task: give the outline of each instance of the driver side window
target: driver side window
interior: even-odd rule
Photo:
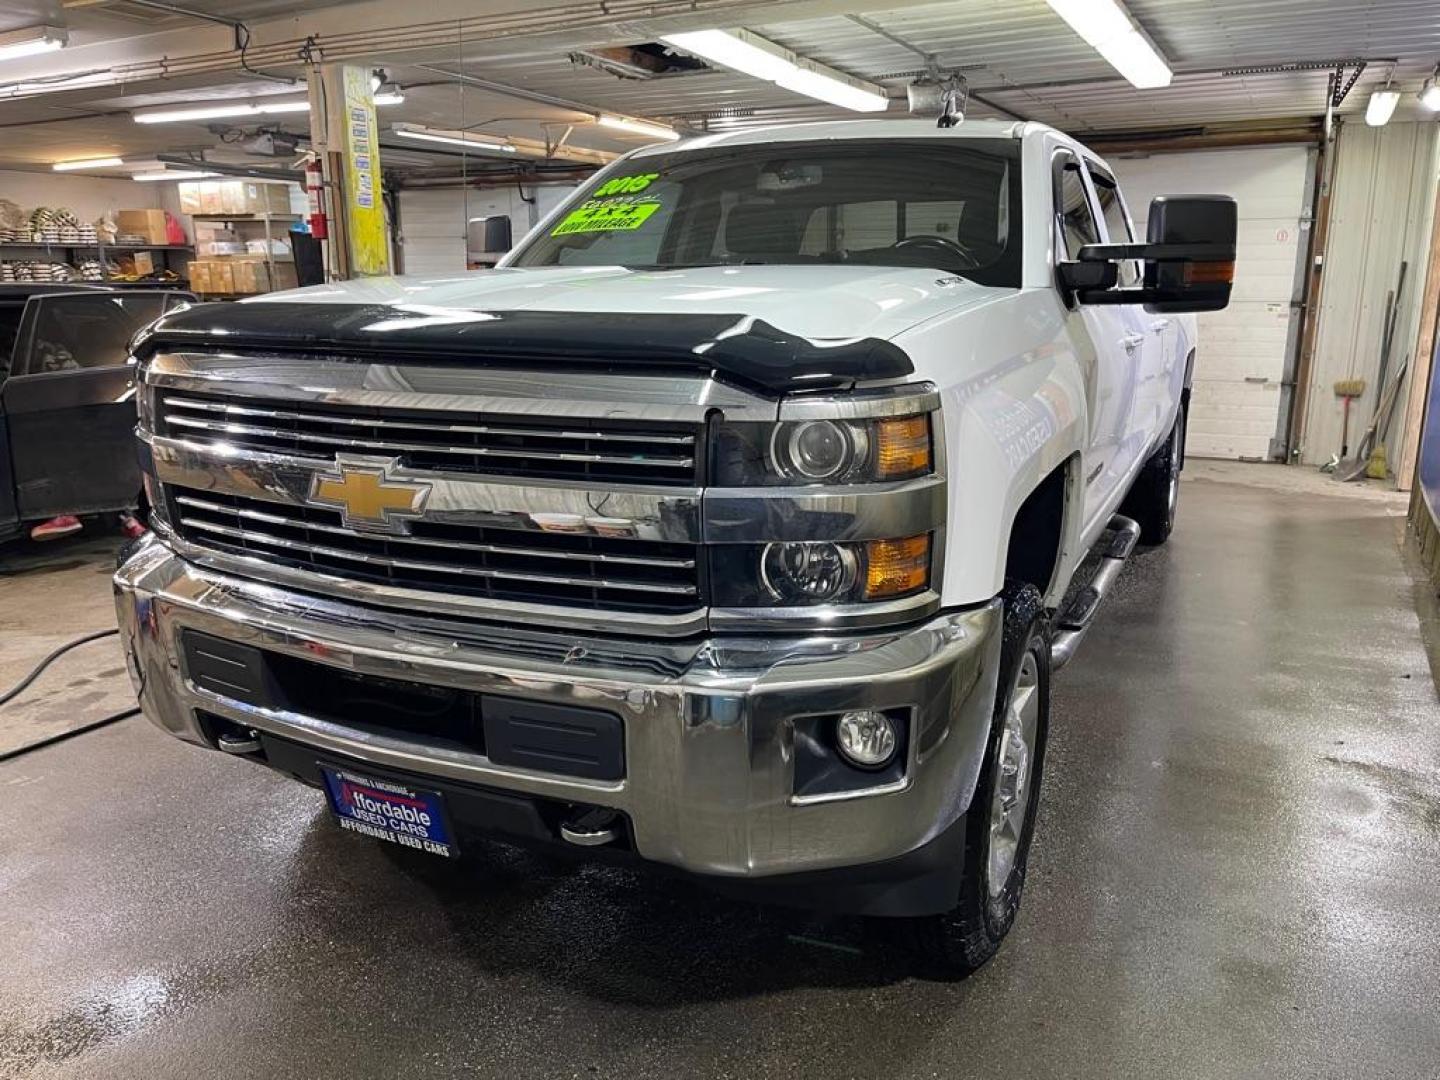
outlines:
[[[1124,206],[1115,182],[1091,168],[1091,175],[1105,221],[1110,243],[1115,244],[1133,243],[1133,237]],[[1140,283],[1140,271],[1137,261],[1128,259],[1118,262],[1118,282],[1123,287],[1132,287]]]

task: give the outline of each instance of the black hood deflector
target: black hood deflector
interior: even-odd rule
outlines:
[[[204,303],[169,313],[136,339],[135,350],[142,355],[166,348],[236,349],[349,356],[390,361],[453,362],[511,367],[541,364],[549,367],[680,368],[699,371],[773,395],[807,389],[839,387],[862,381],[899,379],[914,373],[910,357],[892,343],[876,338],[816,341],[782,332],[767,323],[743,315],[506,311],[488,312],[381,305],[270,301],[266,303]]]

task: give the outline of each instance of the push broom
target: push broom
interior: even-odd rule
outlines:
[[[1342,462],[1348,458],[1348,430],[1351,402],[1363,395],[1366,387],[1366,381],[1360,378],[1339,380],[1334,383],[1334,393],[1343,400],[1342,443],[1340,458]]]

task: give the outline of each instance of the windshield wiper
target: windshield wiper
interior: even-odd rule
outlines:
[[[706,262],[651,264],[624,264],[626,269],[634,271],[654,272],[658,271],[681,270],[722,266],[768,265],[764,260],[745,259],[747,260],[719,260]]]

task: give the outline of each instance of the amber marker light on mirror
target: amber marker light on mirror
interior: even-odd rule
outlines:
[[[875,600],[904,595],[918,591],[928,585],[930,556],[930,535],[924,534],[903,539],[871,541],[866,544],[864,600]]]
[[[906,417],[881,420],[876,426],[875,479],[902,479],[924,474],[932,471],[932,456],[929,417],[924,414]]]
[[[1187,285],[1206,284],[1227,284],[1233,281],[1234,261],[1204,261],[1185,263],[1184,268],[1184,280]]]

